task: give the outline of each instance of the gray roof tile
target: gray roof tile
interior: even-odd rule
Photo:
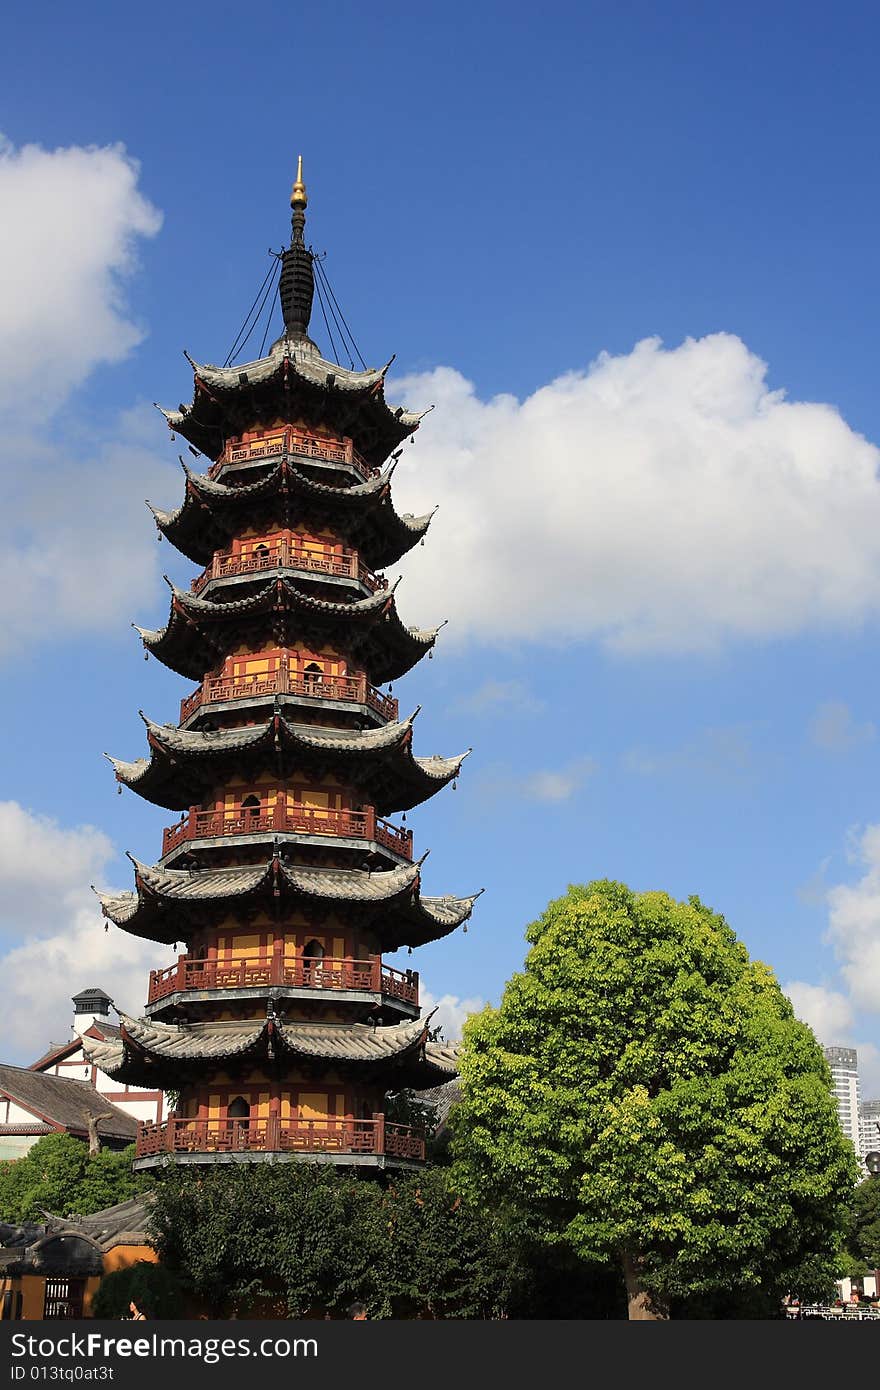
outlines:
[[[79,1135],[87,1133],[89,1119],[97,1117],[98,1134],[110,1138],[133,1140],[136,1132],[136,1120],[104,1098],[88,1083],[0,1063],[0,1091],[14,1100],[18,1105],[34,1114],[37,1121],[45,1119]],[[101,1046],[113,1047],[113,1042],[101,1042]]]
[[[411,808],[428,798],[458,775],[467,752],[452,758],[413,758],[411,747],[412,719],[361,730],[328,728],[324,726],[294,723],[279,715],[259,723],[215,731],[184,731],[173,725],[158,725],[145,718],[151,749],[151,758],[125,762],[108,756],[118,780],[148,799],[173,810],[182,810],[202,798],[218,775],[217,764],[246,752],[270,757],[276,767],[280,748],[300,757],[305,754],[335,755],[368,780],[378,781],[378,794],[366,793],[381,815]]]

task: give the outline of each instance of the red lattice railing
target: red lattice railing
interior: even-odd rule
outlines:
[[[329,545],[309,544],[284,537],[267,541],[244,554],[231,551],[217,552],[209,566],[191,584],[192,592],[198,594],[211,580],[234,576],[258,574],[262,571],[281,567],[303,570],[333,577],[349,578],[361,581],[373,592],[389,587],[387,579],[376,574],[359,561],[357,552],[343,548],[335,548]]]
[[[404,972],[385,966],[378,955],[365,960],[326,958],[289,961],[271,956],[247,958],[227,963],[217,960],[196,960],[182,954],[175,964],[165,969],[150,971],[148,1003],[152,1004],[173,993],[199,989],[209,990],[284,985],[299,988],[366,991],[383,994],[418,1006],[419,984],[418,972]]]
[[[193,808],[175,825],[163,831],[162,854],[166,855],[187,840],[236,836],[277,831],[284,833],[331,836],[372,841],[407,859],[412,859],[412,832],[395,826],[377,816],[373,806],[360,811],[319,809],[288,805],[283,801],[271,806],[263,806],[238,810],[231,814],[226,811],[206,811]]]
[[[208,476],[213,478],[224,465],[259,461],[287,454],[320,462],[342,463],[351,466],[366,480],[379,470],[369,465],[354,447],[350,438],[334,439],[291,428],[287,428],[248,442],[230,441],[219,460],[208,470]]]
[[[296,1152],[369,1154],[423,1160],[425,1156],[425,1138],[410,1127],[386,1121],[384,1115],[374,1115],[371,1119],[357,1120],[317,1119],[284,1120],[274,1117],[267,1120],[196,1120],[171,1118],[162,1123],[139,1123],[136,1141],[136,1157],[141,1158],[167,1153],[258,1152]]]
[[[398,719],[399,708],[397,700],[384,694],[367,682],[365,676],[341,676],[292,673],[284,663],[275,672],[267,674],[207,677],[195,691],[181,702],[180,719],[181,724],[200,706],[229,700],[285,693],[307,697],[358,703],[373,708],[386,722]]]

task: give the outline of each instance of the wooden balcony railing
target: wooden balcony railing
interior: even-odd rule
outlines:
[[[425,1138],[410,1127],[386,1121],[384,1115],[376,1114],[372,1118],[360,1120],[316,1119],[221,1120],[169,1119],[162,1123],[139,1122],[136,1141],[136,1157],[141,1158],[167,1153],[256,1152],[296,1152],[369,1154],[423,1160],[425,1156]]]
[[[193,693],[181,702],[180,719],[181,724],[201,705],[252,697],[287,693],[302,696],[363,704],[373,709],[388,722],[398,719],[399,709],[397,700],[384,694],[368,683],[365,676],[344,676],[305,674],[290,671],[284,663],[270,674],[208,677]]]
[[[380,955],[364,960],[326,958],[287,960],[271,956],[248,958],[228,963],[216,960],[196,960],[182,954],[175,964],[163,970],[153,970],[150,974],[148,1003],[152,1004],[173,993],[195,990],[211,990],[283,985],[299,988],[364,991],[382,994],[418,1006],[419,988],[418,972],[403,972],[383,965]]]
[[[292,428],[288,428],[248,442],[228,444],[221,457],[208,472],[208,477],[214,477],[223,465],[254,461],[288,454],[313,460],[347,464],[355,469],[365,480],[378,471],[370,466],[353,446],[351,438],[331,439]]]
[[[387,578],[377,575],[360,562],[356,552],[345,548],[336,549],[328,545],[307,545],[283,537],[262,543],[259,548],[246,553],[217,552],[212,562],[191,584],[191,591],[197,594],[213,579],[252,574],[258,574],[262,571],[282,567],[304,570],[323,575],[359,580],[373,592],[389,587]]]
[[[317,809],[296,805],[291,807],[282,801],[275,804],[236,811],[231,815],[224,811],[207,811],[191,808],[177,824],[163,831],[162,855],[166,855],[187,840],[263,833],[276,831],[297,834],[331,836],[373,841],[408,859],[412,859],[412,832],[394,826],[376,815],[375,808],[368,807],[361,811]]]

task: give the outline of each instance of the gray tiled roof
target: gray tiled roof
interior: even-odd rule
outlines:
[[[372,904],[382,909],[373,929],[385,939],[385,949],[393,950],[402,945],[417,945],[444,937],[467,920],[480,893],[461,898],[452,896],[419,896],[420,864],[407,864],[388,871],[338,870],[280,864],[278,868],[278,886],[296,896],[342,903]],[[264,865],[196,871],[151,866],[135,861],[137,891],[117,894],[98,894],[104,914],[113,922],[135,934],[169,943],[186,937],[186,923],[180,912],[164,912],[166,905],[217,905],[222,913],[227,900],[267,891],[274,878],[272,861]]]
[[[426,1080],[440,1080],[456,1074],[456,1049],[448,1045],[425,1043],[426,1021],[412,1020],[380,1027],[362,1023],[318,1023],[264,1019],[179,1025],[137,1019],[121,1014],[123,1034],[121,1041],[110,1043],[86,1040],[89,1059],[109,1075],[125,1081],[142,1074],[145,1058],[163,1066],[166,1074],[171,1064],[211,1063],[269,1056],[280,1051],[289,1057],[313,1058],[350,1064],[372,1064],[408,1060]]]
[[[456,1077],[439,1085],[423,1090],[415,1092],[415,1098],[421,1103],[431,1106],[435,1114],[436,1120],[435,1137],[439,1137],[445,1131],[451,1107],[461,1099],[461,1080]]]
[[[393,594],[382,591],[350,603],[319,599],[286,579],[275,580],[245,598],[224,602],[210,601],[172,586],[172,606],[168,624],[161,630],[147,630],[133,624],[147,650],[177,673],[197,680],[216,664],[221,643],[234,644],[236,620],[248,620],[251,641],[257,639],[254,618],[262,617],[272,632],[277,632],[281,614],[289,614],[300,624],[307,623],[317,631],[347,629],[373,684],[378,685],[407,673],[434,644],[440,628],[427,630],[405,627],[398,616]]]
[[[172,810],[181,810],[202,799],[218,773],[218,766],[245,753],[269,755],[277,767],[279,753],[285,749],[301,759],[304,754],[339,757],[344,767],[376,784],[377,792],[367,797],[381,815],[413,808],[458,775],[467,752],[452,758],[413,758],[411,747],[412,719],[361,730],[328,728],[320,725],[294,723],[279,715],[261,723],[213,731],[185,731],[174,725],[158,725],[144,717],[151,746],[151,758],[125,762],[108,756],[118,780],[146,798]]]
[[[159,530],[183,553],[199,564],[208,564],[215,550],[240,528],[242,514],[282,495],[296,499],[303,508],[321,517],[333,518],[370,568],[377,571],[397,562],[427,533],[433,512],[418,517],[409,513],[397,514],[391,501],[390,484],[394,466],[366,481],[345,488],[335,487],[316,481],[289,462],[283,460],[270,465],[262,477],[251,483],[234,486],[197,472],[182,463],[187,485],[183,503],[171,513],[149,505]]]
[[[420,416],[388,405],[384,399],[384,370],[352,371],[322,358],[315,345],[307,338],[281,337],[262,359],[228,368],[192,362],[196,386],[192,408],[163,412],[170,427],[209,453],[214,438],[226,433],[225,424],[240,398],[245,411],[256,395],[265,402],[278,396],[280,405],[295,413],[310,406],[322,417],[345,403],[349,430],[362,452],[375,463],[418,427]]]
[[[193,362],[194,373],[215,392],[241,392],[240,375],[246,374],[251,384],[258,384],[274,377],[286,358],[299,376],[317,386],[325,387],[327,375],[332,374],[334,378],[334,390],[344,393],[351,392],[368,395],[384,380],[384,369],[351,370],[323,358],[313,344],[306,340],[292,340],[282,336],[272,346],[267,356],[248,363],[225,367]],[[408,431],[416,427],[421,417],[418,413],[405,413],[403,418]]]
[[[47,1064],[68,1055],[76,1050],[80,1045],[80,1036],[76,1035],[64,1042],[50,1042],[44,1053],[34,1062],[30,1064],[28,1069],[32,1071],[42,1070]],[[111,1037],[119,1035],[119,1027],[100,1016],[90,1026],[100,1031],[102,1035]]]
[[[97,1241],[102,1250],[107,1251],[121,1244],[147,1244],[149,1239],[149,1226],[152,1204],[152,1194],[146,1193],[109,1208],[80,1217],[63,1217],[46,1212],[48,1229],[54,1232],[82,1233]]]
[[[14,1100],[18,1105],[34,1114],[37,1121],[46,1120],[78,1135],[88,1133],[88,1120],[97,1117],[98,1134],[108,1138],[133,1140],[136,1132],[136,1120],[102,1096],[88,1083],[0,1063],[0,1091]],[[110,1041],[100,1046],[113,1046]]]

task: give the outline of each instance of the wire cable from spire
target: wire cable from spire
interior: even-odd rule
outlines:
[[[244,347],[249,340],[261,316],[267,300],[274,287],[272,282],[275,274],[279,272],[281,260],[280,254],[270,250],[269,254],[272,259],[272,263],[238,332],[231,348],[223,364],[227,368],[234,358]]]
[[[325,297],[327,295],[327,306],[335,323],[339,338],[346,355],[349,360],[349,367],[355,372],[355,360],[352,356],[352,350],[346,341],[342,325],[332,303],[331,297],[329,297],[329,282],[326,275],[324,275],[323,281]],[[320,263],[318,263],[318,275],[321,275],[321,270]]]
[[[366,370],[366,364],[337,300],[323,264],[324,256],[320,258],[314,256],[314,263],[318,274],[337,313],[349,342],[361,364],[362,369]],[[353,369],[354,365],[353,359],[351,363]]]
[[[354,370],[354,361],[344,335],[343,330],[327,293],[328,287],[325,276],[322,281],[319,277],[316,283],[319,287],[323,285],[324,298],[322,303],[326,303],[327,309],[335,324],[341,347],[345,352],[348,358],[350,367]],[[313,264],[318,264],[320,273],[320,263],[313,254]],[[338,355],[335,360],[340,361]]]
[[[276,284],[274,277],[267,292],[269,307],[266,319],[262,338],[259,351],[259,358],[262,359],[276,306],[277,300],[275,292]],[[279,277],[280,275],[281,259],[279,255],[276,265]]]
[[[337,350],[325,303],[324,296],[322,291],[320,279],[316,277],[314,282],[322,315],[329,339],[334,360],[340,366],[340,355]],[[317,262],[313,258],[313,265]]]

